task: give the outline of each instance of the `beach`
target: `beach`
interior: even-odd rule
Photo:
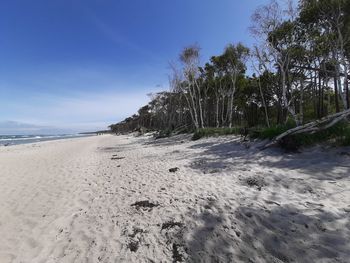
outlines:
[[[197,141],[190,140],[190,134],[155,140],[151,136],[115,135],[104,135],[4,147],[0,148],[0,262],[170,262],[349,262],[350,250],[350,149],[316,146],[297,153],[285,153],[279,149],[258,150],[261,142],[242,142],[239,136],[201,139]]]

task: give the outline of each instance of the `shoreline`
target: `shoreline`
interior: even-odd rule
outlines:
[[[23,136],[21,135],[12,135],[14,136],[8,135],[0,135],[0,137],[3,136],[13,137],[13,139],[0,139],[0,147],[6,147],[18,145],[28,144],[45,142],[50,141],[62,140],[66,139],[85,138],[83,137],[98,136],[96,135],[73,134],[69,134],[65,135],[30,135],[36,137],[22,137],[16,138],[16,136]]]
[[[192,142],[187,135],[155,140],[144,136],[139,137],[106,135],[67,140],[58,140],[37,144],[26,144],[0,148],[0,238],[0,262],[136,262],[159,261],[210,262],[220,259],[224,262],[287,262],[293,260],[297,262],[333,261],[346,262],[350,254],[350,207],[348,203],[350,199],[349,156],[340,154],[345,148],[325,150],[315,147],[298,154],[283,154],[279,149],[270,149],[260,152],[257,144],[242,145],[237,137],[207,138]]]

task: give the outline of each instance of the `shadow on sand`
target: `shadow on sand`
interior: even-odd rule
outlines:
[[[343,262],[350,257],[350,225],[349,216],[345,214],[338,215],[319,210],[309,214],[289,206],[278,206],[271,210],[263,208],[240,206],[232,214],[221,211],[214,213],[207,210],[194,219],[200,221],[204,224],[195,230],[191,240],[187,245],[187,251],[191,262],[306,262]],[[229,224],[233,227],[228,228]]]
[[[191,149],[203,149],[202,154],[194,161],[194,165],[197,162],[207,163],[207,167],[211,166],[220,167],[238,167],[258,164],[260,167],[268,169],[273,168],[293,170],[298,170],[312,175],[314,179],[321,180],[333,180],[347,178],[350,176],[350,167],[349,163],[350,159],[347,155],[341,155],[341,151],[335,148],[329,149],[323,149],[320,147],[316,147],[304,150],[300,153],[286,153],[282,150],[278,148],[270,149],[263,151],[259,150],[259,144],[252,143],[251,145],[243,143],[237,140],[230,141],[232,142],[214,143],[210,143],[206,142],[190,146]],[[203,167],[192,165],[191,168],[195,169],[197,168],[202,169]],[[337,175],[334,174],[335,169],[338,169]]]

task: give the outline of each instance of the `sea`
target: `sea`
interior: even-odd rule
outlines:
[[[46,141],[56,140],[74,138],[93,136],[92,134],[60,134],[58,135],[0,135],[0,146],[8,146],[22,144],[34,143]]]

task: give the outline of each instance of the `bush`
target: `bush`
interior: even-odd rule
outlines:
[[[184,126],[178,127],[173,130],[172,134],[184,134],[193,133],[194,131],[193,127],[191,126],[186,125]]]
[[[289,151],[294,151],[303,146],[309,146],[318,143],[323,142],[327,142],[331,141],[336,143],[336,145],[345,146],[350,146],[350,127],[349,122],[343,121],[325,130],[311,134],[307,133],[291,135],[286,137],[279,143],[281,147]],[[295,124],[293,122],[289,122],[285,125],[278,125],[273,127],[260,129],[256,128],[249,129],[249,135],[251,138],[268,139],[272,139],[290,129],[295,127]],[[232,128],[204,128],[196,130],[192,136],[192,140],[196,140],[200,139],[204,137],[213,137],[227,135],[242,135],[243,128],[239,127]]]
[[[350,145],[350,125],[346,122],[341,122],[325,130],[310,134],[308,133],[298,134],[287,136],[288,142],[293,141],[294,143],[294,147],[298,148],[302,146],[309,146],[313,145],[317,143],[326,142],[331,142],[341,146]],[[290,145],[288,143],[286,150]],[[285,148],[283,144],[282,142],[282,147]]]
[[[340,144],[343,146],[350,146],[350,129],[349,127],[344,135],[344,137],[340,139]]]
[[[164,129],[166,130],[162,130],[157,133],[155,137],[155,139],[166,138],[171,136],[172,134],[172,130],[170,129]]]
[[[302,145],[301,141],[299,140],[298,140],[297,136],[287,136],[283,138],[279,141],[279,143],[280,147],[284,149],[289,152],[296,152]]]
[[[337,124],[325,130],[311,134],[307,133],[297,134],[288,136],[281,140],[279,144],[283,148],[287,150],[293,151],[303,146],[309,146],[317,143],[324,142],[335,141],[337,145],[345,146],[350,145],[350,127],[348,122],[344,121]],[[257,130],[250,134],[251,137],[262,139],[272,139],[290,129],[296,126],[292,123],[284,125],[278,125],[273,127]]]
[[[290,122],[284,125],[278,125],[268,128],[251,130],[250,133],[250,137],[254,138],[265,139],[272,139],[290,129],[295,127],[295,124]]]
[[[294,135],[296,139],[299,142],[300,146],[307,146],[315,144],[315,143],[326,142],[333,140],[333,141],[337,142],[338,146],[340,144],[344,144],[345,140],[350,136],[349,125],[347,122],[341,122],[325,130],[311,134],[300,134]]]
[[[197,140],[204,137],[213,137],[227,135],[236,135],[240,134],[241,127],[235,127],[233,128],[206,128],[198,129],[198,130],[194,132],[192,139],[193,140]]]
[[[285,126],[279,125],[278,126],[267,128],[256,132],[256,137],[262,139],[272,139],[277,136],[288,130],[289,129]]]
[[[350,146],[350,126],[348,123],[343,129],[340,135],[336,140],[336,143],[341,146]]]

